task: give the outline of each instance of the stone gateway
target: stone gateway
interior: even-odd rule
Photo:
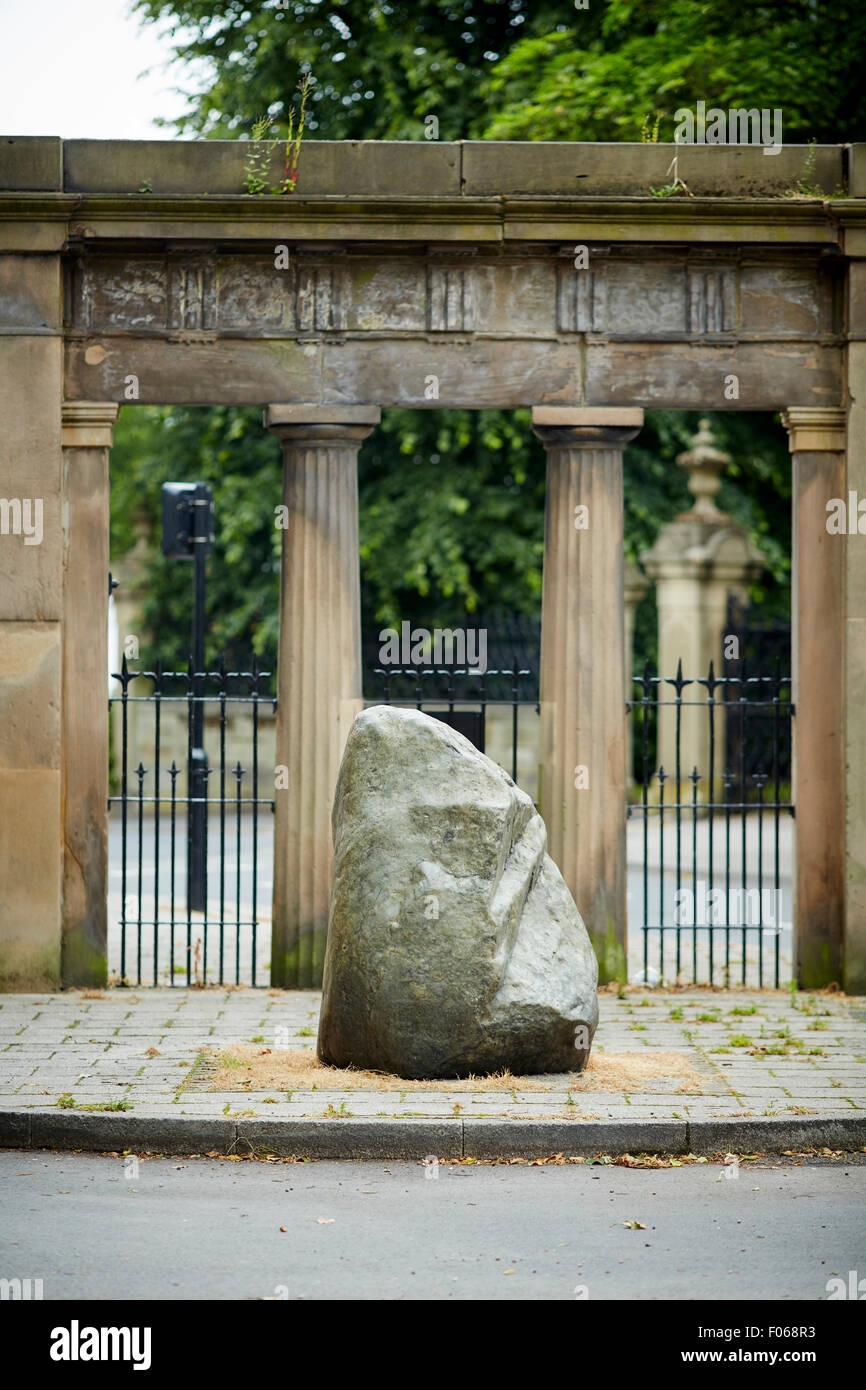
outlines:
[[[409,1078],[459,1077],[507,1068],[515,1074],[580,1070],[586,1066],[597,1021],[597,963],[586,929],[561,874],[547,853],[546,826],[531,802],[506,773],[458,733],[420,711],[378,705],[358,715],[350,731],[339,774],[333,811],[334,858],[318,1052],[323,1063],[383,1070]]]

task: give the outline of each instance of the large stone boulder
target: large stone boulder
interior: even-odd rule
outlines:
[[[334,857],[318,1053],[324,1063],[382,1070],[408,1078],[456,1077],[508,1068],[515,1074],[583,1069],[597,1022],[597,963],[584,925],[557,867],[546,853],[546,829],[532,803],[507,774],[458,733],[419,711],[377,705],[358,715],[350,732],[340,770],[333,811]]]

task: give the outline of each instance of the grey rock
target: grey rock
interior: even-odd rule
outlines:
[[[339,775],[333,811],[334,860],[317,1055],[327,1064],[383,1070],[409,1078],[459,1077],[507,1068],[515,1074],[580,1070],[586,1065],[597,1020],[597,963],[586,929],[558,869],[546,853],[546,829],[531,801],[502,770],[461,735],[421,712],[377,705],[358,715],[350,731]]]

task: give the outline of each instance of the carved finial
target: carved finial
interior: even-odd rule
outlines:
[[[716,521],[725,515],[715,507],[714,499],[721,483],[721,475],[731,461],[731,456],[716,447],[710,423],[706,417],[699,420],[698,432],[694,437],[691,449],[677,456],[676,462],[689,471],[689,489],[695,500],[693,513],[704,519]]]

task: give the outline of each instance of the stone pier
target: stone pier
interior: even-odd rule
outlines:
[[[63,406],[62,433],[65,507],[64,552],[63,713],[62,724],[65,753],[63,769],[63,881],[62,976],[65,986],[100,985],[107,980],[107,946],[106,885],[108,868],[108,747],[109,453],[118,407],[115,403],[69,402]]]

